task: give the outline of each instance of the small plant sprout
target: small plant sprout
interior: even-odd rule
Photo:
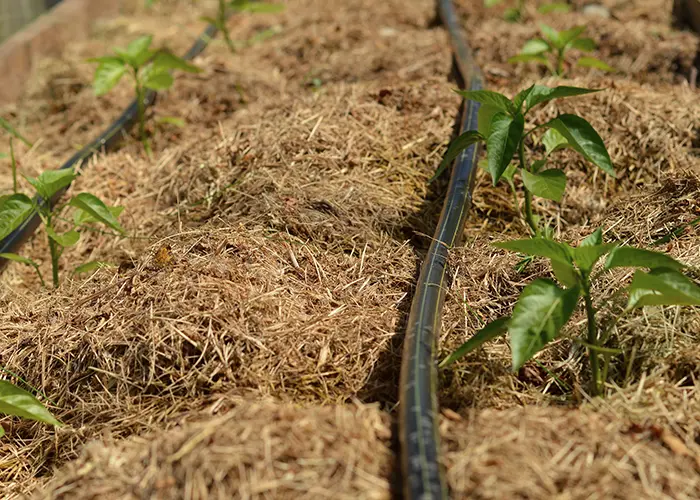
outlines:
[[[54,288],[59,287],[59,260],[65,248],[73,246],[80,240],[80,230],[90,230],[93,223],[100,223],[117,232],[119,236],[124,235],[124,230],[117,220],[124,207],[108,207],[99,198],[89,193],[80,193],[74,196],[66,203],[52,207],[51,200],[74,180],[76,176],[71,169],[46,171],[36,178],[24,177],[34,188],[39,198],[31,198],[23,193],[18,193],[0,198],[0,239],[4,238],[17,228],[36,210],[40,217],[47,234],[52,272],[52,281]],[[0,257],[28,265],[34,268],[43,286],[46,285],[38,263],[28,258],[12,253],[0,253]],[[99,262],[90,262],[77,267],[74,272],[86,272],[106,264]],[[69,224],[69,229],[59,234],[56,225],[59,221]],[[73,220],[61,216],[66,208],[73,208]]]
[[[507,9],[504,12],[503,18],[507,21],[512,22],[518,22],[523,19],[524,9],[524,0],[516,0],[515,6]],[[570,12],[570,6],[566,3],[555,2],[554,3],[544,4],[537,9],[539,13],[546,14],[556,12]],[[485,7],[490,8],[501,4],[505,0],[484,0]]]
[[[227,45],[232,53],[236,53],[236,46],[230,35],[226,22],[228,17],[229,12],[271,13],[276,13],[284,10],[284,4],[269,3],[247,0],[219,0],[216,17],[202,17],[203,20],[213,25],[222,32],[225,41]]]
[[[615,173],[610,157],[600,136],[586,120],[574,114],[561,114],[548,122],[535,126],[525,133],[525,116],[537,105],[560,98],[578,96],[599,91],[594,89],[563,86],[552,88],[540,85],[534,85],[517,94],[512,100],[497,92],[483,90],[475,91],[456,91],[464,97],[481,103],[478,116],[478,129],[465,132],[451,143],[433,179],[440,175],[463,150],[475,143],[485,142],[487,147],[487,169],[495,185],[503,178],[514,188],[513,177],[519,173],[523,181],[525,220],[535,236],[540,235],[539,218],[533,214],[532,203],[533,195],[559,202],[564,194],[566,186],[566,174],[558,168],[546,168],[550,155],[556,151],[566,148],[575,150],[588,161],[615,178]],[[545,148],[544,157],[532,162],[528,161],[525,145],[527,139],[535,132],[544,132],[540,140]],[[516,211],[520,213],[517,195],[515,192]],[[510,165],[514,155],[517,155],[517,163]]]
[[[17,194],[17,166],[14,151],[13,139],[17,139],[24,143],[28,147],[32,148],[32,143],[19,133],[8,121],[1,117],[0,118],[0,127],[6,131],[10,135],[9,146],[10,153],[0,153],[0,158],[6,158],[9,156],[11,163],[11,168],[13,183],[13,192]]]
[[[502,317],[490,323],[440,363],[441,368],[447,366],[475,349],[485,342],[509,332],[513,367],[515,372],[549,343],[558,337],[582,299],[586,313],[587,325],[585,338],[573,339],[588,350],[592,395],[598,395],[606,379],[610,357],[623,352],[618,349],[604,346],[610,339],[610,333],[617,322],[623,315],[645,306],[662,305],[700,306],[700,287],[681,272],[686,266],[665,254],[643,249],[603,242],[602,232],[599,228],[575,247],[543,238],[534,238],[495,243],[497,247],[534,256],[549,258],[557,283],[550,279],[538,278],[523,288],[510,317]],[[620,268],[636,268],[630,284],[614,293],[628,292],[627,307],[604,332],[600,331],[596,315],[601,310],[594,307],[592,287],[596,280],[611,269]],[[603,268],[594,273],[595,264],[607,254]],[[601,356],[604,362],[601,370]]]
[[[508,59],[508,63],[536,62],[546,66],[551,73],[556,76],[564,76],[565,71],[564,66],[567,55],[572,51],[576,50],[589,53],[597,48],[596,44],[593,39],[581,36],[585,30],[585,26],[579,26],[568,30],[558,31],[544,24],[540,24],[540,31],[544,37],[529,40],[524,44],[519,54]],[[594,57],[580,57],[575,61],[578,66],[595,68],[605,71],[614,71],[613,67]]]
[[[4,380],[0,380],[0,414],[3,414],[41,422],[56,426],[60,426],[61,424],[33,395],[9,382]],[[0,437],[5,434],[4,428],[0,425]]]
[[[138,105],[139,137],[148,153],[150,149],[145,130],[145,97],[147,89],[156,90],[165,90],[170,88],[174,81],[171,71],[178,70],[193,73],[201,72],[199,68],[164,50],[152,51],[150,47],[153,36],[147,35],[132,41],[125,49],[119,48],[114,49],[115,55],[88,59],[98,65],[94,77],[93,85],[96,95],[101,96],[112,90],[126,73],[130,74],[133,80]]]

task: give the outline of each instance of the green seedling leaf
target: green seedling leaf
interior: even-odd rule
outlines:
[[[114,51],[124,59],[127,63],[136,68],[140,67],[154,54],[149,49],[153,39],[152,35],[145,35],[130,42],[125,50],[119,48],[115,48]]]
[[[536,55],[541,54],[550,50],[550,46],[545,40],[539,39],[533,39],[527,41],[523,46],[520,52],[521,55]]]
[[[78,266],[74,269],[73,274],[77,274],[86,273],[92,272],[98,269],[112,267],[114,267],[110,264],[105,262],[97,261],[91,261]]]
[[[94,75],[93,85],[96,96],[104,95],[114,88],[126,72],[126,66],[122,59],[115,57],[106,57],[88,60],[99,63]]]
[[[470,146],[484,140],[484,138],[478,131],[467,131],[459,136],[450,144],[440,165],[435,173],[428,182],[432,182],[439,177],[444,170],[448,167],[461,152]]]
[[[488,324],[457,349],[451,354],[440,362],[439,368],[445,368],[487,342],[504,334],[507,330],[509,317],[502,317]]]
[[[0,118],[0,127],[10,134],[12,136],[16,138],[22,142],[29,147],[32,147],[32,143],[19,133],[8,121],[1,117]],[[7,157],[7,155],[4,156]]]
[[[585,30],[585,26],[579,26],[559,32],[559,42],[561,47],[568,48],[572,42],[578,38]]]
[[[172,125],[179,128],[184,128],[186,124],[185,120],[177,117],[166,116],[164,117],[160,117],[156,118],[156,122],[160,124],[167,124]]]
[[[608,253],[617,246],[617,243],[607,243],[609,244],[593,245],[583,245],[578,247],[573,250],[574,260],[577,266],[584,272],[589,272],[600,258]]]
[[[492,118],[491,127],[487,141],[489,171],[493,180],[495,186],[510,163],[513,156],[516,151],[524,130],[524,118],[522,114],[518,114],[514,117],[510,116],[503,112],[499,112]]]
[[[546,164],[546,160],[545,159],[541,159],[533,162],[530,168],[530,171],[535,174],[539,172]]]
[[[587,52],[594,51],[597,47],[597,46],[594,40],[590,38],[577,38],[570,43],[570,48]]]
[[[99,221],[89,213],[83,210],[78,209],[74,213],[73,218],[75,226],[79,227],[89,223],[94,223]],[[121,206],[116,206],[107,208],[115,220],[119,217],[124,210],[125,207]]]
[[[550,128],[544,133],[542,138],[542,142],[545,147],[546,155],[550,155],[551,153],[564,148],[568,147],[568,140],[563,135],[559,133],[556,129]]]
[[[553,28],[544,24],[539,24],[540,30],[544,37],[556,48],[560,48],[560,33]]]
[[[62,425],[34,396],[27,392],[6,381],[0,381],[0,413],[41,422],[57,426]]]
[[[559,86],[552,88],[541,85],[534,85],[530,92],[526,95],[525,102],[526,107],[525,114],[533,107],[539,104],[556,99],[581,95],[598,92],[601,90],[599,89],[590,89],[567,86]]]
[[[513,103],[514,107],[518,112],[521,110],[522,106],[526,99],[529,95],[534,89],[535,85],[529,87],[520,91],[513,99]]]
[[[498,108],[499,110],[512,115],[515,111],[512,102],[505,96],[496,92],[486,90],[466,91],[456,90],[455,92],[467,99]]]
[[[659,268],[646,273],[642,271],[636,271],[629,289],[630,293],[628,308],[642,307],[648,305],[700,305],[700,287],[681,273],[673,269]]]
[[[519,9],[515,8],[509,8],[504,11],[503,19],[509,22],[515,22],[519,21],[521,17],[521,13]]]
[[[69,203],[69,205],[88,213],[90,215],[97,221],[102,223],[122,234],[125,232],[108,207],[97,197],[89,193],[80,193],[72,198]]]
[[[617,71],[613,67],[602,61],[596,58],[592,57],[582,57],[577,60],[576,65],[583,67],[588,67],[603,70],[601,71],[612,72]]]
[[[482,104],[479,108],[477,119],[478,124],[477,127],[478,132],[483,136],[486,137],[488,136],[491,128],[491,123],[495,114],[502,110],[495,106],[486,104]]]
[[[557,337],[575,309],[579,295],[578,287],[563,290],[550,280],[544,279],[537,279],[531,283],[523,290],[515,306],[508,328],[511,339],[513,366],[515,372],[548,343]]]
[[[192,64],[191,64],[179,57],[167,52],[158,52],[153,61],[153,65],[154,71],[159,72],[163,70],[179,70],[191,73],[199,73],[203,70]]]
[[[488,8],[501,4],[504,1],[502,0],[484,0],[484,5]]]
[[[525,170],[522,171],[523,182],[528,190],[529,190],[535,195],[547,199],[559,202],[564,194],[567,180],[564,172],[558,169],[551,169],[536,173],[532,173]]]
[[[599,228],[582,240],[578,247],[595,246],[602,245],[603,243],[602,228]]]
[[[512,183],[514,178],[514,176],[518,169],[518,167],[515,163],[511,163],[506,169],[503,173],[501,177],[503,179],[510,183]]]
[[[28,265],[38,269],[38,264],[34,261],[28,258],[19,255],[14,253],[0,253],[0,257],[12,261]]]
[[[174,79],[167,69],[152,68],[144,73],[142,83],[145,87],[154,90],[165,90],[171,87],[174,82]]]
[[[568,4],[564,3],[552,3],[543,5],[538,8],[538,12],[542,14],[547,14],[557,12],[565,13],[570,12],[571,8]]]
[[[496,247],[529,255],[544,257],[570,265],[573,258],[573,250],[568,244],[556,242],[545,238],[531,238],[493,243]]]
[[[578,281],[577,275],[574,267],[558,260],[550,260],[551,265],[555,276],[558,281],[562,284],[567,287],[572,287],[577,285]]]
[[[545,126],[553,128],[566,138],[570,146],[590,162],[597,166],[613,177],[617,177],[616,176],[610,157],[601,138],[592,126],[584,119],[575,115],[569,114],[563,114],[547,123]]]
[[[511,57],[506,61],[511,64],[519,63],[536,62],[544,65],[548,65],[548,60],[543,56],[539,54],[520,54]]]
[[[46,231],[50,238],[63,247],[70,247],[76,244],[80,240],[80,235],[77,231],[73,230],[67,232],[63,234],[59,234],[54,231],[51,227],[47,226]]]
[[[71,184],[73,180],[77,177],[71,169],[60,169],[58,170],[49,170],[42,173],[36,178],[30,178],[25,176],[25,179],[35,188],[37,192],[44,200],[48,200],[61,190],[65,188]]]
[[[671,257],[663,253],[627,246],[620,246],[611,252],[606,261],[605,266],[605,270],[620,267],[642,267],[651,269],[664,268],[679,270],[686,266]]]
[[[6,197],[0,205],[0,239],[3,239],[19,227],[34,210],[34,206],[32,200],[27,196],[23,194],[16,194]]]

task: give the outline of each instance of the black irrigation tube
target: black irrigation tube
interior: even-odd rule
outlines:
[[[135,99],[116,120],[99,136],[64,163],[59,169],[81,169],[87,166],[91,158],[100,151],[112,151],[116,149],[126,131],[134,125],[138,119],[138,103]],[[0,241],[0,253],[8,253],[15,252],[29,239],[41,222],[39,214],[35,210],[15,230]],[[209,25],[194,43],[182,58],[186,60],[191,60],[201,54],[215,36],[218,30],[215,25]],[[144,100],[146,108],[154,104],[157,92],[150,90],[145,95]],[[52,206],[63,196],[70,186],[68,186],[55,194],[49,201]],[[7,264],[8,260],[0,257],[0,272],[4,269]],[[36,196],[36,203],[40,206],[47,202]]]
[[[447,489],[439,459],[439,439],[437,427],[437,375],[436,350],[446,286],[448,250],[460,243],[465,219],[471,203],[474,177],[479,148],[473,145],[460,154],[454,163],[446,197],[437,227],[427,255],[421,268],[410,312],[404,343],[400,383],[400,423],[401,457],[405,499],[433,500],[447,498]],[[437,0],[440,19],[449,32],[455,63],[466,88],[472,90],[482,89],[483,80],[469,47],[464,38],[451,0]],[[473,101],[463,101],[460,132],[476,129],[479,104]]]

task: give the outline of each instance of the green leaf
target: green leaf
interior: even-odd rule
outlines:
[[[179,128],[184,128],[186,124],[185,120],[181,118],[169,116],[162,117],[157,117],[156,122],[160,124],[167,124],[172,125]]]
[[[618,267],[643,267],[652,269],[661,268],[665,268],[679,270],[686,266],[671,257],[663,253],[627,246],[620,246],[611,252],[606,261],[605,265],[605,269],[610,269]]]
[[[93,85],[95,93],[98,96],[104,95],[114,88],[126,71],[126,67],[120,58],[100,58],[103,59],[96,70],[94,76]]]
[[[38,269],[38,265],[34,260],[19,255],[14,253],[0,253],[0,257],[5,259],[24,264],[31,266]]]
[[[576,285],[578,281],[577,275],[574,267],[558,260],[550,260],[551,265],[555,276],[560,283],[567,287],[572,287]]]
[[[35,188],[37,192],[44,200],[48,200],[61,190],[65,188],[71,184],[73,180],[77,177],[72,170],[68,169],[51,170],[45,171],[36,178],[30,178],[25,176],[25,179]]]
[[[83,210],[75,210],[73,218],[75,226],[81,226],[89,223],[100,222],[89,213]],[[120,216],[123,211],[125,207],[121,206],[108,207],[107,208],[115,220]]]
[[[46,226],[46,231],[50,238],[63,247],[70,247],[74,245],[79,241],[80,235],[77,231],[73,230],[67,232],[63,234],[59,234],[54,231],[50,226]]]
[[[513,182],[514,176],[518,169],[518,167],[515,163],[511,163],[506,169],[503,173],[501,177],[503,179],[510,183]]]
[[[502,0],[484,0],[484,5],[488,8],[501,4],[504,1]]]
[[[467,131],[456,138],[449,146],[442,161],[434,175],[430,178],[429,182],[432,182],[441,175],[441,174],[454,160],[465,149],[474,144],[484,140],[484,137],[476,131]]]
[[[524,127],[524,118],[522,114],[518,114],[514,117],[510,116],[502,112],[498,112],[492,119],[490,132],[486,142],[488,150],[488,155],[487,155],[489,170],[493,180],[493,185],[496,185],[503,173],[510,163],[513,156],[517,149],[523,133]]]
[[[583,51],[588,52],[595,50],[597,46],[594,40],[590,38],[577,38],[570,43],[570,48]]]
[[[544,37],[556,47],[560,47],[560,43],[559,32],[553,28],[544,24],[540,24],[539,26],[542,33]]]
[[[258,13],[278,13],[284,11],[284,5],[275,3],[253,2],[247,2],[236,9],[243,12]]]
[[[504,11],[503,17],[504,19],[505,20],[509,22],[517,22],[520,20],[521,16],[521,11],[517,8],[509,8]]]
[[[505,96],[497,92],[485,90],[467,91],[456,90],[454,91],[466,99],[472,100],[480,103],[495,107],[509,114],[511,114],[515,112],[512,102]]]
[[[134,40],[128,44],[126,50],[115,48],[115,52],[125,59],[132,67],[139,68],[154,54],[149,49],[153,39],[152,35],[145,35]]]
[[[602,245],[603,241],[602,232],[602,228],[599,228],[582,240],[578,247],[595,246]]]
[[[529,95],[534,89],[535,85],[529,87],[520,91],[513,99],[513,104],[516,111],[520,111],[523,103]]]
[[[584,119],[575,115],[569,114],[563,114],[547,123],[545,126],[556,129],[562,135],[566,138],[570,146],[590,162],[597,166],[613,177],[617,177],[616,176],[610,157],[602,140],[593,127]]]
[[[183,59],[167,52],[159,52],[155,57],[153,61],[154,70],[157,72],[164,70],[180,70],[191,73],[200,73],[202,70],[196,66],[187,62]]]
[[[513,240],[493,243],[494,246],[505,249],[518,252],[529,255],[545,257],[554,260],[567,264],[572,264],[573,250],[568,244],[556,242],[545,238],[530,238],[528,239]]]
[[[585,30],[585,26],[579,26],[559,32],[559,42],[561,46],[565,48],[571,43],[579,37]]]
[[[550,280],[544,279],[537,279],[528,285],[521,294],[515,306],[508,328],[511,339],[511,345],[514,371],[516,371],[548,343],[557,337],[575,309],[579,295],[578,287],[563,290]]]
[[[608,72],[613,72],[617,70],[615,68],[600,60],[596,58],[592,57],[582,57],[577,60],[576,65],[583,67],[588,67],[602,70]]]
[[[598,92],[602,89],[590,89],[567,86],[559,86],[552,88],[541,85],[534,85],[532,89],[526,97],[525,102],[526,107],[525,114],[533,107],[539,104],[550,101],[555,99],[583,95]]]
[[[440,362],[439,368],[445,368],[487,342],[503,334],[507,331],[509,317],[502,317],[489,323],[447,357]]]
[[[6,381],[0,381],[0,413],[4,414],[42,422],[57,426],[62,425],[34,396],[27,392]]]
[[[520,54],[523,55],[536,55],[541,54],[550,50],[550,45],[545,41],[541,39],[533,39],[526,42],[521,49]]]
[[[648,305],[700,305],[700,287],[681,273],[672,269],[659,268],[647,273],[640,271],[636,271],[629,289],[630,293],[628,308],[641,307]]]
[[[102,268],[115,267],[108,263],[100,261],[91,261],[78,266],[74,269],[73,274],[89,273]]]
[[[5,198],[0,206],[0,240],[6,237],[21,225],[34,210],[34,206],[31,199],[27,196],[23,194],[15,194]]]
[[[543,14],[547,14],[555,12],[559,12],[564,13],[570,12],[571,8],[568,4],[564,3],[553,3],[547,4],[541,6],[537,9],[539,13]]]
[[[19,140],[29,147],[32,147],[32,143],[19,133],[8,121],[1,117],[0,118],[0,127]]]
[[[546,163],[546,159],[541,159],[535,161],[531,164],[530,169],[531,172],[536,174],[537,173],[544,167]]]
[[[147,88],[154,90],[165,90],[171,87],[174,82],[174,79],[167,69],[161,69],[153,68],[144,73],[142,84]]]
[[[520,54],[508,58],[507,62],[510,64],[523,63],[532,62],[536,62],[544,65],[548,65],[548,60],[544,56],[536,54]]]
[[[532,173],[525,170],[522,171],[523,184],[535,195],[547,199],[559,202],[564,194],[567,180],[564,172],[558,169],[550,169],[537,173]]]
[[[90,215],[97,221],[102,223],[121,233],[125,232],[108,207],[97,197],[89,193],[80,193],[72,198],[68,204],[86,212]]]
[[[574,249],[573,252],[574,260],[578,267],[585,272],[589,272],[598,260],[617,246],[617,243],[607,243],[609,244],[593,245],[582,245]]]
[[[495,114],[502,110],[498,107],[486,104],[482,104],[479,108],[477,119],[477,130],[482,136],[487,137],[490,131],[492,119]]]
[[[548,155],[558,150],[566,148],[569,145],[567,139],[554,128],[550,128],[544,133],[542,138],[542,142],[545,147],[546,155]]]

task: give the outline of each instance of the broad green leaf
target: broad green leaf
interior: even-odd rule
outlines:
[[[534,85],[532,89],[528,94],[525,100],[525,104],[526,108],[525,113],[527,113],[530,109],[536,105],[556,99],[561,98],[576,96],[592,93],[599,92],[601,89],[590,89],[566,86],[559,86],[552,88],[541,85]]]
[[[544,133],[542,138],[542,142],[545,147],[546,155],[548,155],[558,150],[566,148],[568,145],[567,139],[554,128],[550,128]]]
[[[120,233],[124,233],[124,230],[108,208],[99,198],[89,193],[80,193],[72,198],[69,203],[69,205],[80,209],[90,214],[95,220],[104,224]]]
[[[545,238],[531,238],[492,243],[494,246],[505,249],[529,255],[544,257],[567,264],[572,264],[573,250],[568,244],[556,242]]]
[[[563,114],[547,123],[545,126],[556,129],[562,135],[566,138],[570,146],[590,162],[597,166],[613,177],[617,177],[616,176],[610,157],[602,140],[593,127],[584,119],[575,115],[569,114]]]
[[[514,371],[516,371],[548,343],[557,337],[575,309],[579,295],[578,287],[563,290],[550,280],[544,279],[537,279],[531,283],[523,290],[514,308],[508,328],[511,339],[511,345]]]
[[[544,24],[539,24],[540,30],[544,37],[556,47],[560,46],[559,32],[553,28]]]
[[[509,317],[502,317],[493,321],[480,330],[466,342],[447,357],[440,362],[439,367],[443,368],[448,366],[485,343],[495,338],[504,334],[507,330]]]
[[[4,380],[0,380],[0,413],[42,422],[57,426],[62,425],[34,396],[27,392]]]
[[[429,182],[433,181],[440,176],[443,171],[450,165],[459,154],[470,146],[484,140],[484,137],[476,131],[467,131],[456,138],[449,146],[442,161],[434,175],[430,178]]]
[[[486,104],[482,104],[479,108],[477,119],[478,124],[477,127],[478,131],[482,136],[487,137],[490,131],[492,119],[495,114],[502,110],[498,107]]]
[[[505,96],[500,93],[486,90],[466,91],[456,90],[455,92],[467,99],[495,107],[509,114],[514,113],[514,108],[512,102]]]
[[[523,55],[536,55],[541,54],[550,50],[550,45],[545,41],[541,39],[533,39],[526,42],[521,49],[520,54]]]
[[[628,308],[641,307],[648,305],[700,305],[700,287],[688,278],[676,270],[664,268],[658,268],[646,273],[642,271],[636,271],[629,289],[630,293]]]
[[[523,103],[529,95],[534,89],[535,85],[529,87],[520,91],[513,99],[513,104],[516,111],[520,111]]]
[[[112,60],[101,62],[95,72],[94,76],[93,85],[95,93],[98,96],[104,95],[114,88],[126,71],[126,67],[124,63],[117,58],[109,58]]]
[[[19,140],[29,147],[32,147],[32,143],[19,133],[8,121],[1,117],[0,118],[0,127]]]
[[[0,253],[0,257],[5,259],[24,264],[37,268],[38,264],[33,260],[19,255],[14,253]]]
[[[150,35],[146,35],[136,39],[129,43],[126,49],[115,48],[114,51],[132,66],[139,69],[153,54],[153,52],[149,50],[153,37]]]
[[[538,8],[538,12],[542,14],[547,14],[555,12],[560,12],[565,13],[570,12],[571,8],[568,4],[564,3],[552,3],[543,5]]]
[[[578,247],[595,246],[602,245],[603,241],[602,228],[599,228],[582,240]]]
[[[47,226],[46,231],[50,238],[63,247],[70,247],[74,245],[79,241],[80,237],[80,233],[74,230],[69,231],[63,234],[59,234],[55,232],[52,228]]]
[[[237,8],[237,10],[245,12],[256,13],[278,13],[284,11],[284,5],[275,3],[253,2],[246,2],[245,4]]]
[[[548,65],[549,61],[543,56],[539,54],[520,54],[511,57],[506,61],[511,64],[531,62],[536,62],[544,65]]]
[[[513,156],[517,149],[523,133],[524,127],[524,118],[522,114],[517,114],[514,118],[502,112],[498,112],[492,119],[490,132],[486,142],[488,150],[487,160],[488,158],[489,171],[493,180],[493,185],[496,185],[503,173],[510,163]]]
[[[36,178],[30,178],[25,176],[25,179],[35,188],[37,192],[44,200],[48,200],[61,190],[65,188],[71,184],[73,180],[77,177],[72,170],[68,169],[51,170],[45,171]]]
[[[530,171],[533,173],[537,173],[544,167],[546,163],[546,159],[542,159],[534,161],[530,167]]]
[[[665,268],[679,270],[686,266],[671,257],[663,253],[627,246],[620,246],[611,252],[606,261],[605,265],[605,269],[610,269],[618,267],[643,267],[652,269],[661,268]]]
[[[521,16],[521,12],[519,9],[515,8],[509,8],[504,11],[503,17],[504,19],[505,20],[509,22],[517,22],[520,20]]]
[[[514,176],[518,169],[518,167],[515,163],[511,163],[502,174],[501,178],[507,181],[508,182],[513,182]]]
[[[559,32],[559,42],[562,47],[566,47],[580,36],[585,30],[585,26],[579,26]]]
[[[23,194],[14,194],[4,199],[0,207],[0,239],[3,239],[19,227],[34,210],[34,206],[31,199],[27,196]]]
[[[91,272],[101,268],[114,267],[110,264],[105,262],[99,261],[91,261],[78,266],[74,269],[73,274],[78,274]]]
[[[578,267],[585,272],[589,272],[600,258],[616,247],[617,243],[606,243],[608,244],[594,245],[581,245],[573,250],[574,260]]]
[[[595,50],[597,46],[594,40],[590,38],[577,38],[570,43],[570,48],[583,51],[588,52]]]
[[[576,285],[578,281],[577,275],[574,267],[558,260],[550,260],[551,265],[555,276],[560,283],[567,287],[572,287]]]
[[[550,169],[537,173],[532,173],[525,170],[522,171],[523,182],[529,191],[535,195],[543,198],[559,202],[563,196],[566,186],[566,175],[562,170],[556,169]]]
[[[191,73],[198,73],[202,71],[201,69],[194,65],[189,63],[181,58],[167,52],[159,52],[155,57],[153,61],[154,71],[159,72],[162,70],[180,70]]]
[[[600,60],[596,58],[592,57],[582,57],[577,60],[576,65],[583,67],[588,67],[603,70],[601,71],[612,72],[616,71],[615,68]]]
[[[144,74],[143,83],[144,87],[154,90],[165,90],[171,87],[174,82],[173,76],[165,69],[160,70],[156,68],[153,68]]]
[[[98,222],[98,220],[89,213],[83,210],[78,209],[74,213],[73,219],[75,226],[81,226],[85,224],[90,223]],[[107,206],[108,209],[112,216],[116,219],[119,217],[124,210],[125,207],[121,206],[115,206],[111,207]]]

